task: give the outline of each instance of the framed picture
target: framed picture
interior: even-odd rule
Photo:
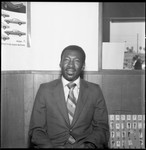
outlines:
[[[20,2],[16,1],[18,2],[1,2],[1,43],[4,45],[17,46],[26,47],[30,47],[30,39],[31,35],[30,22],[30,2]]]
[[[145,18],[137,17],[138,18],[134,17],[135,18],[111,18],[110,21],[110,42],[124,43],[124,60],[123,69],[128,69],[133,70],[131,69],[140,70],[145,69]]]

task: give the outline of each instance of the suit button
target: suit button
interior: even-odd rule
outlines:
[[[68,130],[71,132],[72,132],[72,129]]]

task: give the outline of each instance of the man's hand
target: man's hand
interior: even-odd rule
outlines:
[[[96,148],[95,144],[94,144],[90,142],[85,142],[84,145],[85,147],[83,148]]]
[[[76,148],[86,148],[84,143],[83,143]]]
[[[63,146],[56,146],[58,147],[54,147],[57,148],[66,148]]]

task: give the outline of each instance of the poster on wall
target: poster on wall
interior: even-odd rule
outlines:
[[[14,2],[10,1],[12,2],[1,2],[1,44],[4,45],[16,46],[25,47],[30,47],[30,3],[28,2]]]

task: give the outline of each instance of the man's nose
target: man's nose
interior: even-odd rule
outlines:
[[[68,64],[68,66],[73,67],[74,65],[74,61],[70,60]]]

